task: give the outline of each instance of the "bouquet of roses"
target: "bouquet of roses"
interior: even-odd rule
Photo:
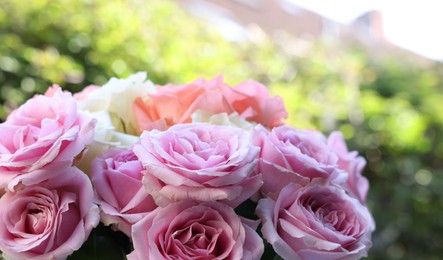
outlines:
[[[113,78],[102,87],[88,86],[81,93],[72,94],[55,85],[49,88],[44,95],[36,95],[10,114],[6,121],[0,125],[0,184],[2,189],[0,201],[0,249],[5,259],[65,259],[82,250],[97,228],[104,227],[126,239],[121,249],[128,259],[269,259],[277,255],[284,259],[357,259],[366,255],[371,245],[371,235],[376,226],[365,202],[369,183],[361,174],[366,161],[355,152],[349,152],[341,134],[335,132],[326,137],[318,131],[298,129],[282,123],[287,113],[281,98],[269,94],[266,87],[254,81],[246,81],[232,87],[226,84],[221,76],[210,80],[199,79],[189,84],[157,86],[146,80],[146,73],[137,73],[126,79]]]

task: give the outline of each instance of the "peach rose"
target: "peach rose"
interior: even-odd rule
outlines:
[[[164,130],[173,125],[178,124],[191,122],[191,116],[195,111],[200,110],[214,114],[226,113],[229,115],[234,112],[238,113],[241,117],[249,121],[259,123],[271,127],[281,124],[281,119],[288,117],[281,97],[272,97],[268,92],[266,87],[254,81],[247,81],[232,87],[223,82],[223,78],[220,76],[211,80],[199,79],[188,84],[177,86],[170,85],[162,86],[157,86],[157,92],[136,99],[134,103],[134,109],[138,124],[139,131],[157,129]]]
[[[271,128],[283,124],[282,119],[286,119],[288,115],[282,99],[280,96],[270,96],[267,87],[253,80],[248,80],[228,89],[225,93],[225,96],[235,111],[242,117],[249,121],[255,122]]]
[[[139,131],[156,129],[164,130],[173,125],[178,124],[191,122],[191,114],[198,109],[204,110],[216,114],[224,112],[230,113],[235,112],[224,96],[221,89],[229,87],[224,84],[222,77],[218,77],[210,80],[199,79],[189,84],[177,86],[170,85],[162,86],[157,86],[157,92],[149,94],[146,96],[137,98],[134,103],[135,114],[138,122]]]

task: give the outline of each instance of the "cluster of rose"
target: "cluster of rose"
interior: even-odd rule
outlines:
[[[80,248],[91,232],[100,222],[126,234],[131,242],[133,251],[126,256],[131,259],[261,259],[265,244],[269,244],[278,255],[285,259],[357,259],[367,255],[375,224],[365,202],[369,183],[361,174],[366,161],[355,152],[349,151],[341,134],[335,132],[326,137],[318,131],[298,129],[283,123],[287,113],[281,97],[269,95],[266,87],[255,81],[245,81],[231,88],[220,76],[211,80],[199,79],[189,84],[157,86],[146,80],[146,73],[137,73],[126,79],[113,78],[102,87],[88,86],[81,93],[71,94],[54,85],[43,95],[36,95],[10,114],[6,121],[0,125],[0,249],[5,259],[64,259]],[[236,213],[237,206],[252,200],[256,219],[248,219]]]

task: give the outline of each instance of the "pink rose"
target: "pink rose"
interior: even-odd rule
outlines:
[[[44,170],[42,168],[53,167],[57,168],[70,166],[75,157],[79,155],[92,140],[94,133],[95,121],[78,112],[75,99],[68,93],[63,93],[59,87],[56,91],[50,90],[48,96],[37,95],[9,115],[6,122],[0,124],[0,131],[2,135],[0,142],[0,187],[8,186],[9,190],[13,190],[15,185],[21,182],[26,185],[32,185],[53,177],[53,172]]]
[[[131,226],[157,207],[152,198],[144,189],[142,182],[142,174],[143,166],[131,150],[117,149],[112,149],[105,152],[94,160],[91,165],[91,179],[96,192],[99,206],[101,210],[101,221],[106,225],[114,224],[112,225],[129,236],[131,235]]]
[[[44,96],[51,97],[52,97],[59,91],[61,91],[61,87],[59,85],[55,84],[51,85],[53,86],[48,87],[48,88],[44,94]],[[68,93],[67,91],[63,91],[64,93]]]
[[[7,259],[64,259],[78,249],[87,239],[91,231],[99,222],[99,209],[93,202],[93,190],[89,178],[82,172],[73,166],[37,185],[22,187],[15,192],[8,192],[0,198],[0,249]]]
[[[87,99],[90,95],[99,89],[100,89],[100,87],[95,85],[89,85],[84,88],[80,92],[73,94],[73,97],[77,100],[83,100]]]
[[[343,185],[363,203],[366,201],[366,198],[369,187],[369,183],[367,179],[363,175],[362,177],[362,172],[366,164],[365,158],[358,156],[358,152],[354,151],[349,152],[342,134],[339,132],[334,132],[329,135],[328,140],[328,145],[338,156],[338,167],[348,173],[348,177],[347,182]]]
[[[142,163],[145,169],[143,180],[146,190],[151,194],[158,205],[163,206],[175,201],[183,200],[188,198],[200,201],[222,200],[232,206],[238,205],[251,196],[258,190],[262,183],[261,175],[255,174],[254,170],[256,167],[259,148],[251,144],[248,135],[239,128],[228,126],[219,126],[202,123],[176,125],[165,131],[153,130],[142,134],[140,143],[134,145],[134,152]]]
[[[287,113],[281,98],[279,97],[271,97],[266,87],[254,81],[247,81],[232,88],[224,82],[222,76],[209,80],[199,79],[191,83],[178,86],[169,85],[157,87],[157,92],[146,96],[137,98],[134,103],[134,108],[140,132],[144,130],[150,130],[155,129],[164,130],[173,125],[178,124],[191,122],[191,115],[198,110],[215,114],[225,113],[229,114],[236,112],[245,119],[271,127],[281,124],[282,118],[287,118]]]
[[[280,96],[271,97],[267,88],[267,87],[253,80],[248,80],[237,85],[232,88],[225,89],[225,97],[239,115],[249,121],[255,122],[271,128],[283,124],[282,119],[286,119],[288,115],[283,101]]]
[[[276,200],[265,198],[260,200],[257,207],[257,213],[262,221],[262,235],[273,247],[276,253],[284,259],[357,259],[366,256],[371,245],[371,235],[376,226],[367,208],[354,198],[349,196],[340,186],[312,183],[304,187],[292,183],[283,188]]]
[[[278,192],[289,183],[297,183],[303,186],[307,184],[313,179],[317,178],[328,179],[340,179],[345,177],[337,166],[338,158],[335,152],[328,147],[326,138],[321,133],[311,130],[302,130],[293,128],[289,126],[282,126],[276,127],[269,131],[258,125],[253,132],[253,143],[261,147],[261,151],[259,165],[259,170],[263,176],[264,183],[261,189],[263,194]]]
[[[183,201],[171,204],[164,208],[158,208],[133,226],[132,234],[134,251],[128,255],[128,260],[151,259],[260,259],[264,249],[262,240],[253,228],[243,222],[231,207],[221,203],[213,202],[198,203],[193,201]]]

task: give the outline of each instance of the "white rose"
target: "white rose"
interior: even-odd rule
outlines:
[[[216,125],[224,125],[235,126],[240,128],[247,132],[249,132],[254,128],[255,124],[248,121],[241,117],[235,112],[228,115],[227,113],[213,114],[209,112],[201,110],[196,110],[191,116],[193,123],[200,122],[210,123]]]
[[[85,98],[78,101],[78,106],[80,110],[91,112],[109,111],[111,121],[116,131],[134,135],[139,134],[136,130],[136,119],[133,110],[133,103],[136,98],[142,96],[155,92],[155,88],[151,81],[146,80],[147,76],[145,72],[139,72],[125,79],[112,78],[103,86],[93,91]]]
[[[93,142],[90,144],[81,157],[79,162],[75,165],[89,175],[89,166],[92,161],[103,152],[109,149],[114,148],[128,148],[140,140],[139,136],[128,134],[122,132],[116,131],[110,115],[108,111],[99,111],[97,112],[84,112],[87,114],[97,119]]]

